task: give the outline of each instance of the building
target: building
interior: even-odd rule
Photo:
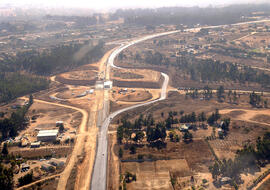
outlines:
[[[57,121],[56,123],[56,127],[64,126],[64,122],[62,121]]]
[[[189,128],[190,127],[186,126],[186,124],[185,124],[181,126],[180,129],[181,132],[185,132],[189,130]]]
[[[39,132],[37,136],[37,140],[40,141],[46,142],[47,141],[56,141],[57,136],[58,134],[58,130],[43,130],[39,131]]]
[[[89,94],[93,94],[94,93],[94,89],[90,89],[88,92]]]
[[[31,148],[39,148],[41,143],[40,142],[40,141],[36,142],[31,143]]]
[[[105,81],[104,84],[104,88],[107,89],[111,89],[113,84],[113,82],[111,81]]]

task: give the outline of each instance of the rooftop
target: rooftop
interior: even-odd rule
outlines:
[[[44,136],[56,136],[58,134],[58,130],[40,130],[37,136],[39,137]]]

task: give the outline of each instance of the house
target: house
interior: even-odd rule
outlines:
[[[39,132],[37,136],[37,140],[40,141],[44,142],[49,141],[55,141],[57,137],[58,133],[58,130],[43,130],[39,131]]]
[[[34,142],[30,144],[32,145],[29,147],[34,148],[39,148],[41,143],[39,140],[38,142]]]
[[[185,124],[181,126],[180,129],[181,132],[185,132],[189,130],[189,127]]]

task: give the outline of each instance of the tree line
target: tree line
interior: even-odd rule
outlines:
[[[114,13],[110,15],[111,20],[112,19],[124,18],[124,23],[127,25],[132,25],[147,26],[148,28],[158,26],[162,24],[175,25],[179,25],[183,24],[188,26],[192,26],[196,24],[209,25],[214,25],[231,24],[239,22],[244,21],[244,17],[252,16],[253,12],[270,12],[270,7],[267,3],[263,5],[232,5],[225,7],[218,8],[212,7],[201,8],[197,7],[172,7],[152,9],[125,9],[127,10],[119,9]]]
[[[0,72],[0,103],[2,102],[6,102],[21,96],[32,93],[37,92],[41,90],[47,89],[49,86],[49,82],[46,78],[38,76],[27,74],[22,74],[18,72],[10,73]]]
[[[12,72],[20,71],[24,71],[35,74],[40,75],[49,75],[67,71],[73,68],[86,64],[88,64],[97,60],[104,55],[104,42],[100,41],[97,45],[89,45],[87,41],[85,44],[78,44],[60,45],[48,50],[41,52],[34,50],[23,52],[18,52],[16,56],[8,56],[7,54],[3,61],[0,62],[0,67],[1,71]],[[81,55],[77,56],[75,55],[81,50],[86,52]]]
[[[17,136],[18,132],[22,130],[26,127],[28,123],[28,119],[26,116],[26,114],[28,110],[33,103],[33,99],[32,95],[30,95],[28,104],[27,104],[13,112],[9,118],[5,118],[1,120],[0,121],[0,129],[1,135],[2,135],[0,140],[2,141],[10,137],[14,138],[15,137]]]
[[[221,62],[217,60],[209,59],[205,60],[201,59],[197,59],[182,52],[180,53],[181,55],[177,58],[175,62],[170,61],[166,56],[159,52],[152,53],[152,51],[144,52],[144,62],[149,64],[156,65],[174,66],[175,67],[189,75],[191,80],[202,82],[214,82],[218,81],[231,80],[235,82],[245,83],[248,82],[252,82],[260,84],[263,87],[269,87],[270,79],[270,75],[247,66],[243,66],[230,62]]]

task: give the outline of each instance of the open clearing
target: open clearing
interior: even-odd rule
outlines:
[[[176,175],[179,177],[184,177],[192,175],[188,165],[188,164],[185,159],[178,159],[174,160],[162,160],[150,162],[144,162],[140,163],[136,162],[125,162],[121,164],[122,170],[126,172],[127,171],[132,173],[136,173],[137,179],[137,181],[128,185],[128,189],[137,190],[148,190],[153,189],[157,190],[166,189],[173,189],[173,188],[170,181],[170,176],[172,175]]]

